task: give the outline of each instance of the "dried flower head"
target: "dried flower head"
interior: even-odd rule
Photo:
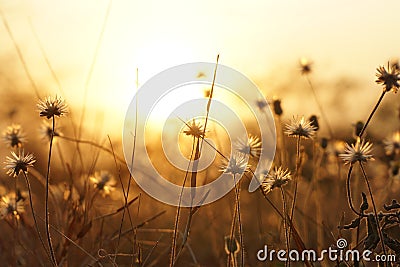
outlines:
[[[309,119],[310,123],[310,125],[314,127],[315,131],[318,131],[319,130],[319,126],[318,117],[315,115],[311,115]]]
[[[250,134],[248,137],[244,137],[240,138],[236,141],[235,146],[237,151],[250,156],[257,158],[260,156],[261,152],[261,148],[262,144],[259,137],[255,136],[254,136]]]
[[[384,141],[386,154],[388,155],[392,155],[399,154],[400,152],[400,131],[398,131],[394,133],[390,137],[385,139]]]
[[[36,161],[33,155],[33,154],[28,153],[27,155],[24,155],[24,151],[19,150],[18,156],[15,152],[11,152],[12,157],[6,157],[6,161],[4,163],[6,164],[5,169],[7,169],[7,174],[11,176],[17,177],[22,170],[26,175],[28,171],[28,167],[33,167],[33,165]]]
[[[1,219],[8,218],[8,217],[12,218],[14,217],[18,219],[20,218],[20,214],[24,213],[25,211],[25,206],[24,199],[22,198],[17,198],[16,200],[16,196],[14,193],[10,193],[6,195],[1,197],[0,202],[0,215]]]
[[[306,75],[310,73],[311,73],[312,69],[311,67],[313,63],[309,61],[309,60],[305,58],[301,58],[300,61],[300,70],[302,75]]]
[[[354,128],[353,136],[355,139],[360,136],[361,132],[362,131],[364,127],[364,123],[362,121],[358,121],[354,124],[352,124]]]
[[[113,191],[115,190],[115,187],[116,183],[114,178],[109,172],[105,171],[99,171],[101,172],[96,172],[92,177],[91,175],[90,179],[93,183],[96,190],[97,189],[102,195],[104,197],[108,195]]]
[[[40,112],[40,116],[49,119],[55,116],[61,116],[66,114],[67,112],[67,106],[62,98],[60,97],[55,96],[54,100],[53,98],[49,96],[44,99],[46,100],[40,100],[37,105],[38,108]]]
[[[244,154],[235,152],[231,156],[229,162],[225,159],[223,159],[223,163],[221,169],[221,171],[235,175],[238,174],[242,174],[247,171],[250,165],[248,165],[248,158]]]
[[[313,126],[312,126],[310,121],[306,121],[304,117],[298,118],[300,117],[293,117],[293,118],[289,124],[286,124],[286,131],[285,131],[288,136],[302,137],[306,139],[309,138],[313,137],[314,134],[316,130],[317,129]]]
[[[50,141],[52,136],[53,128],[52,130],[52,125],[47,122],[48,121],[43,121],[43,122],[40,128],[40,135],[42,139],[46,141]],[[53,138],[57,136],[62,136],[62,134],[59,129],[60,128],[56,126],[54,130],[53,137]]]
[[[400,161],[396,160],[398,161],[390,161],[389,176],[389,177],[393,178],[397,178],[397,179],[399,178],[400,170]]]
[[[198,123],[197,124],[194,118],[189,125],[188,123],[187,126],[188,129],[183,131],[186,135],[188,135],[192,136],[196,138],[203,138],[205,135],[204,131],[204,127],[200,122]]]
[[[359,138],[357,138],[357,140],[355,144],[350,145],[346,143],[345,147],[344,152],[343,154],[339,154],[339,157],[347,164],[353,164],[357,162],[365,162],[369,160],[373,159],[373,155],[369,154],[372,152],[372,143],[368,142],[364,142],[366,141]]]
[[[256,170],[255,177],[259,180],[260,184],[264,181],[265,177],[267,176],[270,171],[272,165],[272,161],[268,160],[263,160],[265,161],[259,162],[259,164]]]
[[[20,125],[15,124],[9,125],[3,133],[3,139],[4,141],[7,145],[8,146],[12,148],[20,148],[26,141],[25,135]]]
[[[274,97],[273,100],[273,104],[274,112],[277,116],[281,116],[283,113],[283,111],[281,105],[281,100],[276,97]]]
[[[396,94],[400,86],[398,82],[400,79],[400,69],[396,66],[398,65],[390,64],[388,61],[387,70],[383,65],[378,67],[376,75],[377,77],[376,83],[381,84],[384,86],[384,92],[387,92],[392,91]]]
[[[320,144],[321,148],[325,150],[328,146],[329,142],[329,139],[328,139],[324,137],[322,139],[321,137]]]
[[[287,184],[291,179],[291,175],[288,169],[284,169],[281,167],[278,168],[276,166],[273,170],[269,170],[271,171],[265,176],[261,186],[262,186],[262,189],[266,194],[270,192],[275,188],[279,188]]]

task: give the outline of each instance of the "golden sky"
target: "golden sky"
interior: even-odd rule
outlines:
[[[136,68],[139,68],[139,80],[141,84],[158,72],[175,65],[196,61],[215,61],[216,55],[220,53],[220,63],[237,69],[255,81],[267,95],[280,93],[268,86],[275,83],[269,79],[282,75],[297,67],[299,58],[304,56],[312,59],[319,77],[334,77],[338,75],[354,76],[361,80],[365,79],[368,86],[374,86],[375,67],[399,56],[400,38],[398,31],[398,19],[399,1],[323,1],[319,0],[289,1],[234,0],[228,1],[205,0],[201,1],[175,0],[161,1],[109,0],[33,0],[0,0],[0,7],[19,46],[34,80],[47,93],[60,93],[42,55],[37,36],[60,82],[68,102],[81,106],[83,98],[85,85],[106,14],[109,14],[88,88],[88,107],[100,107],[106,121],[115,121],[116,116],[122,118],[135,90]],[[20,83],[29,85],[11,40],[3,24],[0,24],[0,55],[15,68],[9,77],[17,76]],[[370,99],[376,99],[374,93]]]

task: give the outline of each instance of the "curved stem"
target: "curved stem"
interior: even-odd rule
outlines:
[[[54,136],[55,124],[55,118],[53,115],[52,120],[52,130],[51,134],[49,150],[47,168],[46,178],[45,195],[45,225],[47,240],[49,248],[53,266],[57,266],[57,262],[52,244],[50,232],[49,213],[48,207],[49,199],[49,186],[50,166],[52,152],[52,148]]]
[[[363,127],[358,136],[361,138],[369,124],[378,107],[382,101],[383,98],[386,92],[387,91],[383,91],[374,108],[372,111]]]
[[[377,223],[377,228],[381,242],[383,254],[387,256],[385,247],[382,233],[381,229],[379,225],[379,221],[376,207],[372,191],[370,185],[369,181],[364,168],[361,161],[359,161],[359,164],[361,168],[363,175],[364,178],[367,185],[373,207],[375,219]]]
[[[44,241],[39,230],[39,229],[35,213],[33,205],[32,192],[30,183],[26,173],[24,172],[23,172],[26,182],[28,190],[30,204],[31,208],[32,216],[34,221],[34,225],[38,236],[42,245],[42,246],[50,260],[52,260],[48,250],[47,249]]]
[[[352,202],[351,190],[350,183],[351,176],[353,168],[353,164],[351,164],[349,168],[349,169],[346,182],[347,192],[347,197],[349,205],[352,211],[357,215],[361,217],[364,217],[363,214],[359,213],[354,207],[353,203]]]

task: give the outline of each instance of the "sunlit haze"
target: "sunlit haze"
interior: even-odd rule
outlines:
[[[63,94],[71,106],[80,109],[83,104],[85,85],[88,80],[86,105],[100,117],[104,117],[105,128],[104,133],[120,133],[125,111],[136,90],[136,69],[138,69],[140,85],[158,72],[175,65],[196,61],[215,62],[216,56],[220,53],[220,63],[235,68],[257,83],[267,97],[284,95],[285,86],[294,88],[304,83],[299,74],[298,79],[288,81],[284,76],[297,71],[300,58],[306,57],[313,61],[314,74],[317,80],[335,77],[355,77],[363,86],[374,87],[374,73],[377,66],[397,57],[400,44],[400,38],[397,34],[397,11],[400,6],[398,1],[387,1],[383,4],[378,1],[357,2],[339,1],[203,1],[199,2],[185,1],[93,1],[52,1],[48,0],[26,1],[1,1],[1,10],[21,50],[33,79],[44,93]],[[0,30],[2,45],[0,51],[4,61],[8,62],[13,71],[1,73],[9,78],[19,77],[18,88],[31,88],[18,58],[17,53],[5,27],[1,23]],[[41,49],[45,52],[48,60],[61,84],[61,91],[47,65]],[[98,50],[91,78],[87,80],[97,46]],[[365,99],[375,99],[375,92]],[[292,107],[296,108],[296,98],[286,102],[294,101]],[[104,34],[99,38],[104,23]]]

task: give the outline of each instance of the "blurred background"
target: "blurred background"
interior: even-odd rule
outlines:
[[[214,62],[219,53],[219,63],[234,68],[249,77],[260,88],[267,100],[281,99],[283,114],[280,118],[283,125],[294,115],[303,115],[307,118],[314,113],[320,120],[321,128],[315,141],[304,141],[305,166],[299,196],[298,224],[307,246],[313,248],[326,248],[335,242],[338,223],[349,223],[353,218],[348,208],[344,190],[347,167],[342,165],[337,150],[326,150],[318,145],[320,138],[328,136],[328,131],[306,77],[301,75],[300,60],[306,58],[311,62],[311,73],[307,76],[312,83],[318,99],[338,139],[352,141],[353,125],[360,120],[366,120],[382,91],[382,87],[375,83],[376,68],[399,57],[400,38],[397,27],[400,2],[395,0],[381,1],[287,1],[240,1],[200,1],[66,0],[0,0],[0,130],[13,123],[21,124],[28,137],[26,149],[36,154],[35,170],[43,175],[46,171],[48,140],[42,141],[37,133],[41,123],[36,107],[37,99],[56,94],[64,97],[69,106],[68,117],[56,121],[64,135],[87,141],[79,147],[73,138],[56,138],[56,147],[52,162],[52,182],[60,196],[59,203],[63,203],[64,186],[67,182],[76,187],[83,204],[90,191],[95,195],[92,183],[81,184],[97,171],[107,169],[117,178],[121,178],[112,197],[93,201],[93,210],[84,210],[91,216],[111,213],[123,205],[120,182],[127,184],[129,173],[114,162],[107,134],[113,143],[117,156],[122,156],[121,138],[125,113],[138,87],[159,72],[176,65],[197,61]],[[176,208],[161,203],[144,194],[134,183],[129,197],[141,196],[140,203],[134,202],[130,208],[136,223],[146,222],[138,236],[144,257],[151,255],[153,267],[168,262]],[[201,208],[192,226],[190,243],[200,263],[206,266],[225,266],[224,236],[228,235],[232,219],[235,197],[232,192],[221,200]],[[391,167],[384,152],[382,140],[399,127],[399,96],[389,92],[369,126],[367,136],[377,145],[373,155],[378,159],[368,170],[374,178],[379,208],[399,193],[398,165],[395,174],[388,174]],[[242,200],[246,252],[251,266],[261,265],[255,258],[256,253],[265,243],[274,248],[283,248],[282,222],[259,193],[243,193]],[[101,247],[113,252],[115,244],[109,237],[118,233],[121,217],[120,213],[108,220],[100,243],[97,233],[104,225],[96,221],[83,242],[87,250],[95,256]],[[149,151],[167,174],[181,182],[182,173],[177,173],[160,157],[161,147],[156,143]],[[287,146],[288,168],[293,171],[295,167],[295,139],[285,137]],[[74,249],[70,254],[71,267],[88,257]],[[357,172],[355,199],[359,203],[361,192],[366,190]],[[216,165],[207,173],[202,173],[201,178],[213,179],[221,173]],[[37,180],[33,185],[37,203],[41,203],[43,189]],[[194,262],[186,251],[180,266],[188,266]],[[271,200],[281,209],[279,192],[271,192]],[[131,240],[125,239],[121,246],[123,252],[131,252]],[[2,183],[13,189],[11,179],[1,172]],[[2,160],[10,153],[4,146],[0,151]],[[315,158],[321,160],[320,170],[315,168]],[[71,236],[88,226],[82,223]],[[347,232],[345,237],[349,240],[359,238]],[[7,237],[0,241],[0,248],[9,241]],[[178,227],[183,231],[185,224],[183,219]],[[69,229],[61,219],[60,228]],[[182,218],[187,219],[188,210],[184,210]],[[61,244],[63,239],[59,237],[54,240]],[[125,218],[124,229],[130,227]],[[190,143],[191,138],[185,136],[185,142]],[[196,97],[204,92],[196,90]],[[54,208],[68,206],[61,204]],[[156,214],[162,214],[161,220]]]
[[[194,61],[215,61],[216,55],[220,53],[220,63],[235,68],[253,80],[270,100],[274,96],[284,99],[282,103],[286,117],[297,114],[306,116],[317,111],[315,103],[307,84],[299,72],[299,60],[304,57],[313,62],[312,79],[321,101],[333,122],[340,121],[345,128],[358,120],[365,120],[366,113],[380,93],[380,87],[374,83],[376,67],[398,57],[400,38],[397,34],[397,10],[400,5],[399,1],[371,1],[360,3],[341,0],[333,2],[327,1],[207,1],[198,2],[173,0],[169,1],[132,1],[128,0],[110,1],[99,0],[76,1],[25,0],[7,1],[1,0],[0,7],[2,15],[0,56],[3,62],[0,75],[3,94],[32,92],[33,88],[21,63],[20,53],[35,84],[42,96],[48,93],[61,95],[79,112],[84,104],[90,112],[84,114],[89,117],[87,124],[91,129],[96,122],[96,132],[120,137],[125,111],[136,89],[136,69],[139,69],[139,84],[168,67]],[[366,104],[361,106],[354,102],[354,97]],[[18,46],[18,53],[12,38]]]

